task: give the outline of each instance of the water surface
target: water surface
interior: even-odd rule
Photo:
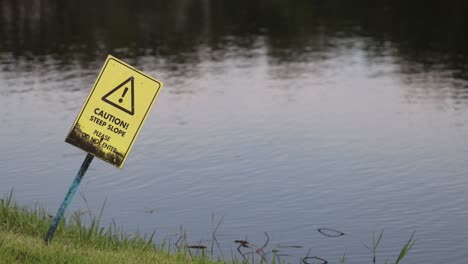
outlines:
[[[283,258],[294,263],[308,252],[335,263],[345,254],[348,263],[372,262],[371,252],[363,245],[372,243],[372,233],[385,229],[378,260],[395,259],[403,244],[415,230],[417,241],[406,263],[466,263],[468,259],[467,155],[468,119],[468,48],[466,4],[460,0],[450,4],[433,1],[313,1],[170,1],[82,1],[78,2],[45,0],[28,2],[0,0],[0,150],[0,194],[14,188],[18,202],[29,207],[39,202],[54,213],[85,156],[84,152],[63,142],[107,55],[111,54],[163,81],[165,85],[122,170],[118,170],[99,160],[93,162],[74,201],[71,210],[85,210],[88,206],[97,213],[106,199],[105,223],[115,220],[129,231],[152,232],[155,228],[160,239],[176,240],[181,224],[187,231],[189,242],[209,244],[212,213],[217,220],[225,216],[217,235],[221,246],[214,253],[229,258],[236,247],[234,240],[246,239],[261,246],[267,231],[270,237],[269,251],[275,248],[292,256]],[[316,230],[324,227],[342,230],[346,235],[336,238],[325,237]],[[279,248],[287,245],[300,245],[305,248]]]

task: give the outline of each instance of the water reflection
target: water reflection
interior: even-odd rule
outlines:
[[[463,13],[468,4],[459,0],[452,5],[436,1],[379,1],[361,0],[350,3],[346,1],[267,1],[263,0],[219,1],[206,0],[144,1],[75,1],[43,0],[26,1],[3,0],[0,4],[0,44],[1,64],[7,72],[13,68],[4,66],[11,60],[29,60],[33,63],[43,64],[52,59],[60,62],[60,66],[72,64],[82,67],[93,67],[92,62],[100,61],[109,53],[132,60],[138,65],[141,58],[154,57],[168,69],[184,73],[185,69],[179,69],[181,64],[192,68],[207,58],[218,61],[230,56],[257,56],[252,51],[260,45],[266,46],[270,64],[311,61],[326,58],[334,49],[352,47],[356,38],[363,40],[363,47],[369,60],[377,60],[389,52],[396,58],[403,74],[436,71],[440,69],[449,70],[452,78],[468,80],[468,37],[465,33],[467,22]],[[28,71],[27,66],[13,65],[15,70]],[[233,47],[239,52],[230,52]],[[412,67],[415,63],[422,67]]]

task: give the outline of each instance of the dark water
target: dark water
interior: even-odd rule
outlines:
[[[0,193],[7,193],[13,186],[19,203],[30,206],[40,202],[54,213],[86,154],[63,141],[107,55],[111,54],[164,81],[165,86],[123,169],[118,170],[98,160],[93,162],[80,190],[93,211],[97,212],[106,198],[105,222],[116,221],[130,231],[151,232],[156,229],[160,239],[176,240],[181,225],[186,229],[189,242],[208,244],[211,237],[211,216],[224,219],[218,233],[221,249],[213,252],[229,259],[236,246],[233,240],[246,239],[260,245],[265,241],[264,231],[270,235],[269,252],[275,248],[290,256],[283,259],[295,263],[311,249],[310,253],[335,263],[345,254],[348,263],[371,263],[373,254],[364,246],[372,243],[372,234],[385,230],[377,261],[394,260],[404,243],[415,230],[417,241],[405,263],[468,263],[468,176],[468,33],[468,4],[463,1],[301,1],[213,1],[209,0],[145,1],[24,1],[0,0],[0,176]],[[341,230],[347,235],[335,238],[323,236],[316,230],[323,227]],[[88,205],[78,194],[71,209],[84,210]],[[305,248],[281,248],[298,244]]]

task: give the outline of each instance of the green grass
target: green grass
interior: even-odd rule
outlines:
[[[78,244],[67,242],[67,240],[63,240],[58,236],[54,242],[47,246],[43,242],[41,237],[34,237],[9,231],[0,230],[0,258],[3,263],[165,263],[169,264],[178,263],[213,263],[206,260],[201,259],[197,261],[193,261],[188,257],[182,254],[169,254],[161,251],[151,250],[142,250],[137,246],[134,245],[128,248],[121,247],[113,250],[94,243],[86,244]]]
[[[409,251],[413,246],[416,242],[414,238],[415,233],[413,232],[409,239],[403,246],[395,262],[389,262],[388,258],[385,262],[385,264],[393,263],[391,264],[399,264],[407,255]],[[375,234],[373,234],[372,241],[372,248],[365,246],[369,249],[372,250],[373,256],[372,263],[375,264],[377,263],[376,259],[377,257],[377,253],[376,253],[380,243],[383,236],[384,231],[382,230],[379,235],[377,239],[376,240]]]
[[[136,263],[140,264],[145,263],[178,264],[182,263],[195,264],[217,264],[258,262],[267,264],[267,254],[271,264],[287,263],[276,256],[277,248],[268,249],[268,235],[265,233],[267,239],[259,254],[258,248],[250,248],[251,253],[245,260],[233,254],[229,262],[212,260],[208,251],[212,253],[215,244],[219,247],[216,234],[224,218],[222,218],[216,222],[212,214],[212,242],[210,248],[202,249],[196,249],[196,245],[189,245],[185,237],[185,232],[181,229],[179,245],[180,250],[174,251],[175,247],[168,242],[158,246],[153,242],[156,232],[148,235],[132,234],[125,233],[122,228],[113,223],[106,228],[101,227],[101,217],[105,202],[98,217],[91,216],[90,212],[75,212],[69,217],[61,221],[53,239],[49,245],[44,244],[43,238],[51,223],[52,218],[43,207],[28,208],[20,207],[13,201],[13,190],[0,201],[0,263]],[[415,242],[413,233],[409,239],[403,246],[399,254],[395,254],[395,261],[391,262],[387,259],[384,263],[400,264]],[[377,250],[383,235],[383,230],[377,237],[373,236],[372,247],[367,247],[373,252],[369,259],[371,263],[376,263]],[[314,263],[312,258],[307,256],[298,262],[302,263]],[[339,261],[330,263],[344,263],[348,261],[343,254]]]
[[[31,209],[19,207],[13,200],[13,192],[0,200],[0,263],[165,263],[170,264],[187,263],[202,264],[225,263],[211,261],[201,255],[191,257],[183,251],[175,252],[169,252],[169,246],[165,250],[164,245],[156,246],[153,242],[155,231],[150,235],[128,234],[124,232],[122,228],[118,227],[115,223],[106,228],[100,226],[101,214],[97,217],[91,217],[86,225],[83,221],[83,213],[75,212],[68,220],[64,220],[60,223],[53,239],[49,245],[44,244],[43,237],[51,224],[51,218],[41,206]]]

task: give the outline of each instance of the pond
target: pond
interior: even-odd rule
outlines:
[[[468,205],[466,196],[468,189],[468,42],[466,11],[468,4],[460,1],[452,5],[438,1],[304,1],[240,0],[236,1],[188,0],[162,1],[78,1],[39,0],[31,2],[0,0],[0,195],[14,188],[17,202],[26,206],[42,205],[55,213],[87,153],[63,142],[109,53],[166,83],[123,168],[119,170],[97,159],[93,161],[70,210],[91,210],[97,214],[105,201],[104,225],[114,221],[130,232],[156,232],[157,240],[175,242],[184,229],[189,243],[211,245],[213,225],[221,223],[215,235],[219,243],[212,252],[216,256],[240,258],[235,240],[247,240],[260,246],[270,237],[266,251],[284,253],[283,260],[296,264],[307,252],[336,264],[344,254],[348,263],[371,263],[372,235],[385,231],[377,255],[377,263],[396,259],[401,248],[413,232],[417,241],[404,263],[466,263],[468,259]]]

